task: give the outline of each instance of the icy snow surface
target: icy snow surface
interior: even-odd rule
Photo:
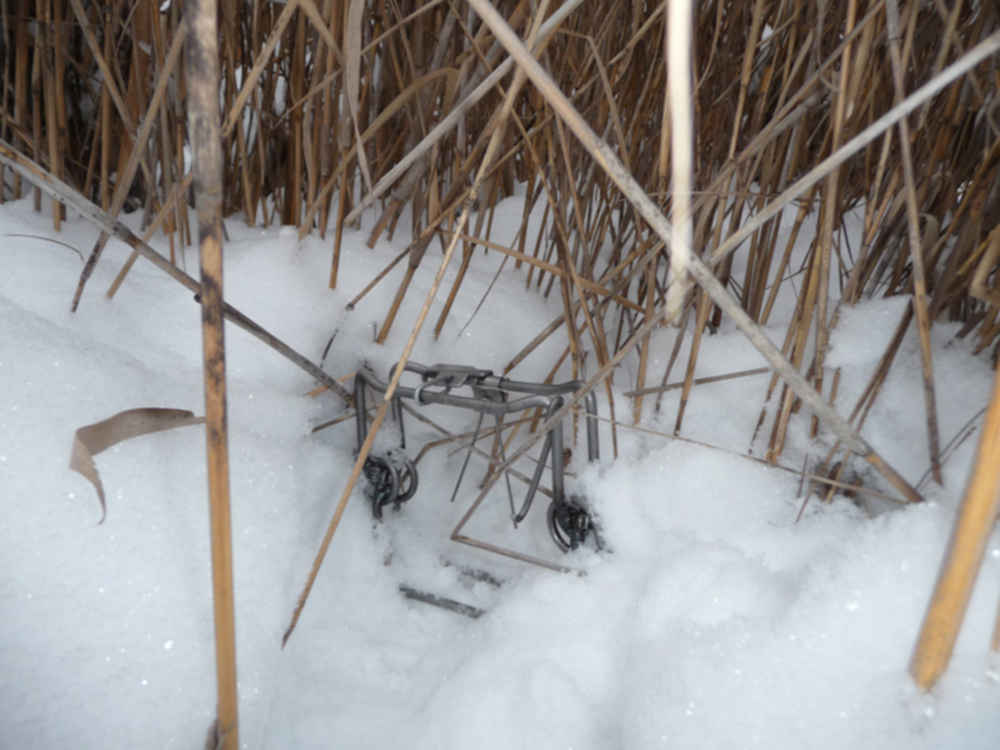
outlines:
[[[444,445],[421,458],[419,494],[377,526],[360,489],[355,492],[297,630],[283,651],[279,642],[353,461],[354,431],[351,421],[312,434],[311,427],[344,413],[338,397],[305,395],[316,385],[306,375],[234,326],[227,327],[241,741],[246,748],[612,749],[679,748],[996,748],[1000,743],[1000,685],[988,675],[988,646],[1000,581],[1000,539],[994,535],[951,667],[932,696],[915,694],[905,670],[974,452],[978,432],[947,457],[944,488],[922,484],[928,502],[918,507],[860,507],[845,497],[825,506],[814,498],[795,524],[803,498],[797,471],[825,456],[829,435],[809,441],[807,414],[795,415],[783,459],[790,473],[745,458],[769,380],[765,374],[696,387],[681,433],[729,452],[621,428],[618,461],[612,463],[610,428],[601,423],[602,462],[594,467],[574,458],[572,483],[595,503],[610,551],[560,554],[546,536],[542,498],[519,530],[511,529],[502,482],[466,528],[469,535],[583,570],[585,575],[559,574],[451,543],[447,535],[472,500],[486,464],[474,457],[457,503],[447,503],[464,454]],[[67,468],[73,431],[122,410],[153,405],[203,412],[199,310],[188,292],[141,259],[112,302],[103,295],[129,250],[111,241],[74,316],[67,312],[82,260],[52,238],[51,220],[25,200],[0,206],[0,384],[0,748],[200,748],[215,711],[214,663],[203,429],[187,427],[134,439],[96,456],[109,501],[104,525],[92,486]],[[435,243],[417,274],[387,345],[375,346],[372,334],[403,274],[403,263],[352,312],[344,305],[407,241],[401,235],[367,250],[364,231],[346,234],[339,289],[326,289],[332,241],[311,237],[300,243],[291,229],[254,229],[233,218],[226,250],[226,298],[315,361],[336,329],[325,369],[340,378],[366,362],[382,376],[399,355],[441,256]],[[524,289],[524,271],[507,264],[481,310],[472,316],[500,261],[478,255],[439,341],[429,334],[458,265],[454,262],[415,353],[417,362],[458,362],[498,370],[559,312],[559,301]],[[918,345],[912,329],[864,429],[866,437],[914,484],[928,468]],[[843,367],[836,406],[849,413],[894,329],[907,300],[886,300],[843,310],[830,361]],[[933,332],[943,444],[987,403],[992,373],[946,323]],[[730,325],[702,342],[696,377],[759,367],[762,360]],[[400,582],[489,610],[476,621],[402,598]],[[522,379],[543,379],[563,350],[561,331],[512,373]],[[616,374],[618,419],[630,418],[636,359],[630,356]],[[647,397],[643,426],[672,433],[679,393],[664,395],[660,417]],[[87,255],[97,231],[72,216],[58,238]],[[493,240],[509,242],[522,212],[516,198],[499,206]],[[676,332],[667,328],[654,334],[650,379],[662,375]],[[469,413],[424,406],[427,415],[458,432],[473,429]],[[410,419],[410,454],[440,434]],[[767,331],[780,342],[789,310],[785,296],[782,311]],[[850,468],[868,485],[888,491],[859,461]],[[471,568],[491,573],[502,587],[462,573]],[[196,274],[196,253],[186,251],[186,269]],[[752,450],[760,456],[768,436],[760,434]]]

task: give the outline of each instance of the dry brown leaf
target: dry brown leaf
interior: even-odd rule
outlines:
[[[147,407],[122,411],[105,420],[81,427],[75,432],[69,468],[81,474],[94,485],[101,505],[102,515],[99,523],[103,523],[106,516],[106,501],[103,486],[92,457],[116,444],[134,437],[188,425],[204,423],[204,417],[196,417],[191,411],[165,408]]]

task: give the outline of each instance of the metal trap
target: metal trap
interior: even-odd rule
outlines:
[[[564,405],[566,396],[575,392],[583,385],[581,381],[552,384],[518,381],[495,375],[490,371],[466,366],[441,364],[427,366],[408,361],[403,370],[419,377],[419,382],[411,386],[400,383],[392,398],[391,410],[399,429],[399,445],[368,456],[363,468],[368,485],[366,490],[375,518],[381,520],[386,506],[399,509],[416,495],[419,484],[417,461],[407,455],[404,416],[404,400],[421,409],[431,405],[449,406],[477,413],[477,419],[451,498],[455,500],[471,457],[482,434],[483,424],[487,416],[493,419],[493,449],[489,456],[488,479],[506,459],[503,432],[507,418],[537,410],[546,421]],[[551,497],[547,512],[548,530],[555,544],[565,552],[589,542],[601,546],[593,518],[583,497],[567,494],[565,488],[566,458],[563,427],[560,421],[547,432],[532,475],[519,477],[528,485],[519,502],[515,502],[510,480],[511,469],[504,469],[511,520],[515,528],[526,518],[537,495],[546,466],[550,465],[551,488],[540,490]],[[355,375],[354,386],[357,450],[363,445],[368,433],[367,390],[386,393],[389,384],[363,368]],[[588,393],[584,399],[588,462],[598,461],[599,453],[595,395]],[[460,534],[461,528],[484,498],[481,494],[453,532],[452,539],[467,541]],[[533,562],[528,556],[511,553],[484,543],[475,543],[479,547]]]

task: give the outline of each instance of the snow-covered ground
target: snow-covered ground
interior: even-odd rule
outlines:
[[[547,537],[541,501],[518,531],[511,529],[502,482],[466,528],[469,535],[583,570],[586,575],[559,574],[451,543],[449,533],[472,499],[486,464],[474,457],[457,502],[447,503],[464,455],[445,445],[421,458],[419,493],[401,512],[376,525],[361,490],[356,490],[296,631],[283,651],[281,637],[353,461],[353,423],[310,431],[345,410],[335,395],[306,396],[314,382],[240,329],[228,326],[229,406],[241,739],[247,748],[590,748],[990,748],[1000,745],[1000,685],[989,673],[988,646],[1000,584],[1000,540],[995,534],[949,672],[931,696],[915,694],[905,670],[972,458],[978,432],[947,459],[944,489],[923,485],[928,503],[874,514],[843,497],[826,506],[814,499],[796,524],[802,498],[798,476],[745,458],[769,377],[761,375],[696,387],[681,432],[730,452],[621,428],[618,461],[612,462],[609,426],[602,422],[600,466],[573,460],[574,486],[585,491],[599,513],[610,552],[561,555]],[[67,312],[82,258],[51,239],[51,223],[25,200],[0,206],[0,498],[0,748],[200,748],[216,711],[204,444],[201,427],[185,427],[124,442],[96,457],[109,501],[104,525],[92,486],[67,468],[74,430],[125,409],[156,405],[202,412],[200,313],[188,292],[141,259],[111,303],[103,295],[129,250],[112,240],[74,316]],[[360,232],[346,236],[339,289],[326,289],[331,242],[281,229],[252,229],[235,219],[228,222],[226,295],[232,303],[315,361],[336,329],[325,368],[338,378],[367,362],[382,376],[398,357],[441,255],[432,245],[385,347],[371,342],[402,274],[402,265],[352,312],[344,304],[407,242],[401,235],[367,250]],[[558,294],[545,301],[510,264],[465,330],[500,261],[478,256],[439,341],[424,333],[413,356],[418,362],[458,362],[499,371],[559,310]],[[864,429],[865,436],[914,484],[928,468],[918,346],[912,330]],[[849,412],[907,302],[887,299],[844,311],[830,361],[843,367],[837,406]],[[992,372],[945,323],[933,333],[943,443],[987,404]],[[703,341],[697,377],[759,367],[763,361],[729,325]],[[806,415],[797,415],[782,462],[796,469],[823,456],[829,438],[808,442]],[[488,613],[475,621],[400,596],[401,582],[484,608]],[[561,332],[512,373],[522,379],[543,379],[564,346]],[[658,417],[647,398],[644,428],[671,433],[679,392],[670,391]],[[628,420],[636,360],[630,357],[617,374],[617,417]],[[97,230],[72,217],[58,239],[88,254]],[[474,428],[473,414],[427,406],[426,415],[459,432]],[[655,334],[650,379],[661,377],[676,331]],[[508,240],[521,214],[517,199],[498,210],[496,241]],[[410,419],[410,455],[439,432]],[[429,330],[458,265],[455,261],[433,311]],[[488,571],[502,586],[467,575],[468,568]],[[858,464],[867,485],[883,486]],[[671,380],[682,376],[687,345]],[[768,329],[780,340],[785,320]]]

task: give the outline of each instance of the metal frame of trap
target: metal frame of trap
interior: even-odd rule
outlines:
[[[514,380],[495,375],[489,370],[450,364],[424,365],[408,361],[403,370],[420,376],[420,383],[414,387],[399,385],[392,397],[391,412],[399,427],[399,445],[382,453],[369,455],[363,466],[374,516],[381,520],[385,506],[399,508],[416,494],[418,483],[416,462],[407,458],[403,398],[419,405],[443,405],[476,412],[477,423],[451,497],[454,502],[487,414],[494,418],[494,445],[488,472],[495,471],[497,460],[507,462],[502,435],[505,416],[538,409],[546,420],[564,406],[564,397],[582,388],[582,381],[549,384]],[[598,541],[592,518],[583,497],[566,494],[563,423],[557,422],[547,433],[532,476],[527,481],[528,487],[519,507],[515,507],[508,471],[504,471],[512,521],[515,528],[527,517],[539,488],[546,465],[551,461],[551,499],[547,513],[548,530],[554,541],[563,552],[577,548],[589,538]],[[354,377],[354,390],[357,451],[368,437],[367,388],[385,394],[389,385],[364,367]],[[485,490],[469,508],[450,535],[453,540],[524,561],[562,569],[543,560],[462,535],[462,529],[485,498]],[[599,457],[596,398],[592,392],[584,398],[588,461],[595,462]],[[398,364],[390,370],[389,381],[395,373]]]

